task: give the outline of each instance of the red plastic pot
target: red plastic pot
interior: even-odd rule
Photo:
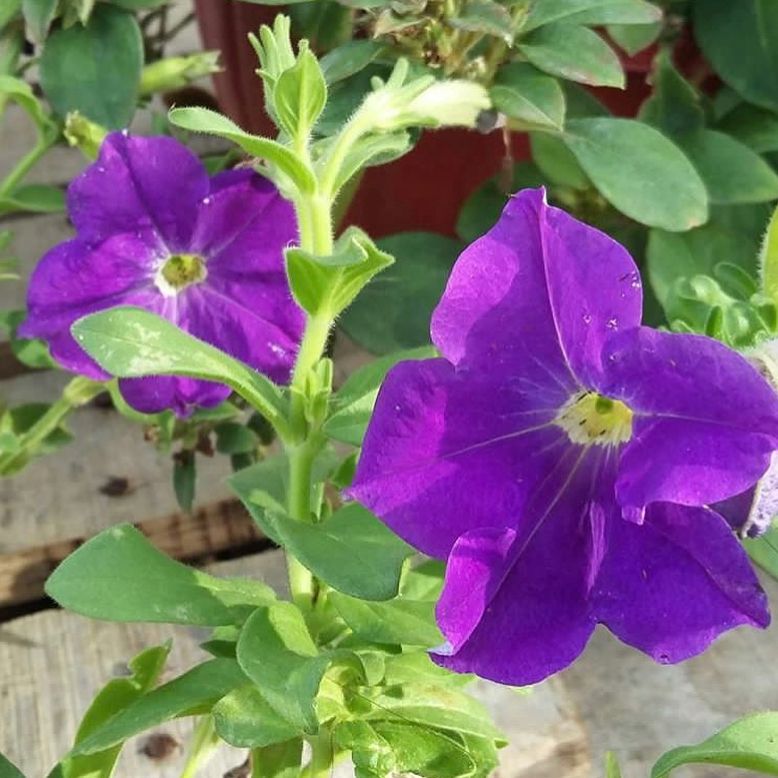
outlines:
[[[504,155],[501,132],[484,134],[462,130],[442,130],[425,133],[413,151],[393,163],[368,170],[346,217],[348,222],[357,224],[376,237],[408,230],[429,230],[445,234],[453,234],[456,217],[464,200],[476,187],[499,171]],[[216,76],[216,89],[221,108],[242,126],[254,132],[271,133],[273,129],[264,111],[260,82],[256,75],[256,55],[247,40],[247,32],[256,31],[261,24],[271,22],[279,8],[226,0],[195,0],[204,45],[208,48],[221,49],[225,71]],[[626,90],[598,89],[592,91],[617,115],[633,117],[651,90],[647,80],[653,53],[649,50],[626,60],[627,86]],[[701,59],[689,35],[679,47],[682,60],[679,64],[687,74]],[[513,140],[513,155],[518,161],[530,157],[526,135],[516,135]]]

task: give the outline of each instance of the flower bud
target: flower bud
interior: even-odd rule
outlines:
[[[218,63],[219,51],[205,51],[190,55],[165,58],[144,67],[139,87],[139,93],[146,96],[154,93],[168,91],[182,87],[200,78],[221,70]]]
[[[95,160],[98,155],[99,149],[107,133],[106,129],[88,119],[77,111],[67,113],[63,133],[70,146],[79,148],[88,159]]]

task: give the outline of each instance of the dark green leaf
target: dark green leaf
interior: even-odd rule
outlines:
[[[530,134],[530,140],[533,162],[548,181],[563,187],[579,190],[585,190],[591,188],[591,181],[573,154],[560,138],[544,133],[535,132]]]
[[[298,778],[302,753],[302,740],[298,738],[252,751],[252,769],[251,778]]]
[[[175,679],[145,694],[112,717],[105,723],[92,732],[74,748],[73,754],[78,755],[95,753],[114,746],[139,733],[180,716],[196,715],[208,712],[217,701],[239,686],[246,683],[246,677],[234,659],[211,659],[197,666]]]
[[[730,135],[751,148],[755,152],[761,153],[778,151],[778,114],[762,108],[745,103],[741,103],[725,115],[718,124],[717,128]]]
[[[46,582],[46,593],[65,608],[93,618],[123,622],[162,622],[215,626],[235,623],[238,618],[233,605],[258,605],[273,601],[274,595],[270,589],[258,581],[219,579],[172,560],[153,546],[138,530],[127,523],[108,529],[88,541],[60,564]]]
[[[483,33],[499,38],[510,44],[513,39],[513,30],[514,24],[510,14],[504,6],[494,0],[465,0],[464,4],[456,16],[452,17],[447,20],[450,25],[455,28],[474,32]]]
[[[353,24],[352,13],[342,4],[333,0],[319,0],[315,2],[293,3],[287,10],[291,18],[294,37],[307,39],[314,51],[319,52],[330,51],[347,41],[352,36]]]
[[[654,62],[653,89],[652,95],[641,107],[639,118],[670,136],[699,131],[704,127],[705,119],[701,96],[693,86],[681,76],[675,67],[668,51],[664,49],[656,58]]]
[[[40,62],[41,86],[57,113],[63,116],[71,111],[78,111],[90,119],[110,129],[118,129],[128,126],[135,112],[143,60],[143,49],[141,32],[133,15],[110,5],[100,4],[95,8],[87,26],[75,25],[57,30],[47,39]]]
[[[540,28],[524,38],[517,45],[517,49],[534,65],[541,70],[553,75],[581,83],[598,86],[624,87],[625,79],[619,58],[606,42],[596,33],[588,28],[570,24],[554,24]]]
[[[632,56],[646,49],[656,41],[662,30],[661,21],[647,24],[609,24],[606,29],[609,36],[618,46],[628,54]]]
[[[0,753],[0,778],[26,778],[7,758]]]
[[[464,203],[457,218],[456,233],[464,242],[469,243],[482,236],[495,225],[507,203],[510,195],[501,188],[500,176],[488,180],[471,194]],[[514,165],[511,185],[508,192],[513,193],[525,188],[538,187],[544,184],[545,180],[537,167],[530,162],[521,162]],[[563,145],[564,153],[570,154]]]
[[[761,157],[747,146],[723,133],[706,129],[681,137],[678,141],[695,166],[707,188],[710,202],[726,204],[767,202],[778,198],[778,176]]]
[[[115,678],[107,683],[96,695],[80,724],[75,740],[76,746],[107,724],[111,719],[152,689],[162,671],[170,650],[170,643],[164,645],[147,649],[132,659],[128,664],[131,674],[126,677]],[[62,760],[53,774],[57,778],[109,778],[112,774],[114,766],[119,756],[122,744],[120,743],[104,750],[81,756],[69,756]]]
[[[236,422],[229,421],[218,424],[214,429],[216,440],[216,450],[221,453],[230,455],[255,451],[258,447],[259,441],[255,433],[245,425]]]
[[[373,353],[380,354],[429,344],[429,323],[431,314],[441,295],[452,266],[461,248],[460,242],[432,233],[412,232],[394,235],[378,241],[378,248],[398,258],[394,264],[382,273],[376,281],[367,287],[344,313],[340,324],[348,335]]]
[[[562,20],[567,23],[594,25],[613,24],[645,24],[657,22],[661,19],[661,10],[655,5],[644,0],[545,0],[532,3],[529,13],[521,27],[522,32]]]
[[[169,118],[174,125],[191,131],[214,135],[225,138],[234,142],[250,155],[263,159],[276,166],[295,183],[302,192],[313,192],[317,184],[311,169],[288,148],[275,141],[245,132],[227,117],[206,108],[193,107],[191,108],[175,108],[170,111]]]
[[[333,84],[361,71],[381,54],[385,50],[385,46],[375,40],[351,40],[328,52],[320,61],[320,65],[327,83]]]
[[[434,601],[421,601],[399,598],[385,602],[366,602],[333,592],[330,597],[338,612],[350,628],[363,639],[382,644],[401,644],[431,647],[442,645],[444,640],[434,621]]]
[[[771,0],[696,0],[693,4],[695,38],[718,75],[728,84],[750,102],[778,112],[778,5]]]
[[[525,63],[510,63],[500,68],[497,73],[490,94],[494,107],[515,122],[517,129],[542,129],[561,130],[564,123],[565,113],[565,101],[564,94],[557,80],[540,72],[534,67]]]
[[[21,186],[4,197],[0,197],[0,215],[17,211],[36,213],[55,213],[63,211],[65,207],[65,198],[64,191],[59,187],[40,184],[30,184]]]
[[[118,377],[139,377],[151,375],[182,375],[228,384],[277,427],[283,426],[286,413],[283,399],[279,389],[267,378],[210,345],[187,334],[165,319],[146,310],[135,308],[115,308],[96,313],[78,320],[71,329],[76,340],[104,369]]]
[[[249,748],[263,747],[288,741],[299,733],[299,728],[285,719],[266,700],[256,686],[247,683],[234,690],[218,701],[212,710],[216,731],[223,740],[236,747]]]
[[[778,775],[778,712],[764,712],[748,716],[732,724],[698,745],[680,747],[666,753],[656,762],[651,772],[651,778],[663,778],[671,773],[675,768],[688,764],[711,764],[732,766],[768,775]]]
[[[564,141],[603,196],[621,212],[641,223],[671,231],[686,231],[705,222],[708,217],[707,196],[704,184],[683,152],[657,130],[634,120],[603,117],[570,120],[567,124]]]
[[[194,452],[186,450],[174,457],[173,476],[173,483],[174,491],[178,505],[185,512],[191,511],[194,502],[196,491],[196,460]]]
[[[390,368],[402,361],[432,358],[437,354],[432,347],[423,347],[413,350],[398,352],[376,360],[361,368],[350,376],[332,400],[332,412],[323,427],[324,432],[333,439],[357,446],[361,444],[362,438],[373,409],[380,385]]]

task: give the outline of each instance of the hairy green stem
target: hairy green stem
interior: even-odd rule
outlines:
[[[213,718],[210,714],[201,717],[194,731],[189,752],[186,763],[182,772],[180,778],[195,778],[199,770],[206,765],[221,741],[215,731]]]
[[[0,184],[0,197],[8,195],[12,193],[31,170],[50,148],[52,144],[48,137],[41,136],[33,148],[22,157],[13,169]]]

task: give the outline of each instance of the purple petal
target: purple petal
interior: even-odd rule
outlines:
[[[152,376],[154,377],[121,379],[119,385],[123,397],[132,407],[141,412],[152,414],[171,409],[181,418],[190,415],[196,407],[214,407],[227,399],[232,391],[229,387],[211,382],[182,377],[164,376]]]
[[[432,658],[438,663],[458,672],[471,672],[499,683],[522,685],[536,683],[570,664],[583,650],[595,626],[588,599],[593,570],[600,557],[600,531],[580,502],[585,480],[572,484],[564,482],[545,518],[541,518],[529,532],[519,536],[506,554],[512,533],[506,529],[501,537],[495,530],[473,530],[458,540],[449,558],[445,584],[438,613],[439,625],[449,644]],[[463,613],[458,613],[454,603],[457,596],[461,597]]]
[[[700,653],[720,634],[743,623],[766,628],[770,620],[765,593],[761,589],[745,552],[721,516],[708,509],[659,503],[648,507],[643,525],[620,521],[609,522],[607,533],[608,551],[602,563],[592,595],[594,616],[622,640],[664,663],[678,662]]]
[[[567,438],[563,430],[549,423],[556,413],[556,408],[538,408],[509,383],[500,383],[488,374],[482,377],[459,373],[443,359],[401,363],[390,371],[380,391],[350,494],[379,515],[394,531],[417,548],[433,556],[444,558],[458,537],[473,527],[513,527],[519,520],[523,506],[545,474],[558,462]]]
[[[97,311],[121,305],[134,305],[152,309],[159,297],[152,282],[154,256],[147,245],[131,234],[111,237],[96,248],[91,248],[79,239],[69,241],[52,248],[36,266],[28,288],[28,316],[18,331],[22,337],[43,338],[49,342],[52,356],[66,368],[99,380],[109,377],[80,347],[70,333],[70,327],[77,319]]]
[[[567,398],[580,382],[588,383],[600,370],[600,354],[604,340],[617,328],[637,326],[640,320],[642,297],[637,268],[625,249],[604,234],[573,219],[569,215],[546,204],[544,190],[524,190],[511,199],[495,227],[468,248],[457,261],[441,301],[432,318],[432,339],[443,355],[456,365],[534,381],[546,394]]]
[[[664,333],[641,327],[616,335],[605,347],[607,370],[599,391],[622,400],[634,411],[633,436],[622,452],[617,492],[621,505],[640,508],[656,500],[692,505],[706,505],[740,493],[753,484],[768,468],[771,452],[778,444],[778,397],[761,375],[741,356],[716,341],[700,336]]]
[[[152,246],[164,245],[171,253],[186,251],[196,222],[198,204],[209,192],[209,180],[204,168],[194,153],[172,138],[131,136],[118,132],[109,134],[101,146],[98,159],[71,183],[68,192],[68,210],[81,239],[90,243],[97,243],[113,235],[128,233],[141,237]]]

